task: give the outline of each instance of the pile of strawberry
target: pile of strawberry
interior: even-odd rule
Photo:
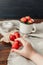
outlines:
[[[20,41],[14,39],[20,38],[20,36],[19,32],[14,32],[14,34],[10,34],[9,38],[12,42],[13,41],[12,49],[19,49],[22,45]]]
[[[35,21],[29,16],[25,16],[25,17],[20,18],[20,21],[24,23],[31,24]]]

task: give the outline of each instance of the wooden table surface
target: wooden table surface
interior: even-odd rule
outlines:
[[[11,49],[11,47],[12,46],[8,45],[7,46],[2,44],[2,46],[0,42],[0,44],[0,65],[7,65],[7,59]],[[43,19],[33,19],[37,22],[43,22]],[[8,20],[8,19],[7,18],[7,20]]]
[[[0,65],[7,65],[7,59],[9,55],[11,48],[11,47],[8,43],[6,44],[1,44],[4,42],[0,42]]]

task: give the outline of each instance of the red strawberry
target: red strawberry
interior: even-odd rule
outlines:
[[[22,44],[20,41],[16,40],[14,41],[17,42],[18,42],[19,46],[19,47],[23,45]]]
[[[26,23],[27,21],[28,20],[24,17],[20,19],[20,21]]]
[[[18,43],[14,43],[16,44],[13,44],[12,49],[18,49],[19,47]]]
[[[23,46],[22,45],[21,41],[19,44],[19,47]]]
[[[32,24],[34,22],[32,20],[28,20],[28,23]]]
[[[19,47],[23,45],[22,44],[20,41],[16,40],[19,44]]]
[[[20,49],[18,48],[22,46],[22,44],[17,40],[15,40],[12,46],[12,49]]]
[[[34,19],[31,19],[32,22],[34,22]]]
[[[30,20],[32,18],[29,16],[24,17],[28,20]]]
[[[15,40],[12,46],[12,49],[18,49],[19,47],[19,43],[16,39],[16,42]]]
[[[14,41],[16,39],[15,35],[12,34],[11,33],[9,37],[11,41]]]
[[[20,38],[20,36],[19,32],[14,32],[14,34],[16,38]]]

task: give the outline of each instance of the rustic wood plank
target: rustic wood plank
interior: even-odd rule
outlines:
[[[7,65],[7,58],[8,58],[10,52],[11,46],[9,44],[8,45],[5,45],[6,44],[0,43],[1,46],[1,49],[0,49],[0,65]],[[9,45],[9,46],[8,46]]]

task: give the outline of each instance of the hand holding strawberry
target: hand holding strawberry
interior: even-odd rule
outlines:
[[[18,40],[14,40],[21,37],[20,36],[19,32],[14,32],[14,34],[10,34],[9,38],[12,42],[13,41],[12,49],[20,49],[18,48],[22,46],[22,45]]]

